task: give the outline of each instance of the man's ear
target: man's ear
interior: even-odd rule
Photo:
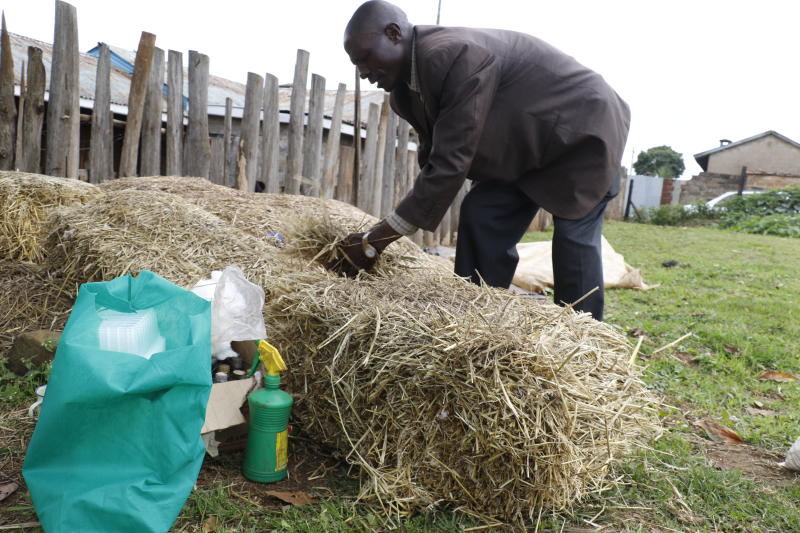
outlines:
[[[384,34],[389,38],[389,40],[396,44],[402,41],[402,33],[400,27],[395,23],[391,23],[386,26],[384,30]]]

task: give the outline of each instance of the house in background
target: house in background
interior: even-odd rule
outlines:
[[[794,185],[800,185],[800,143],[772,130],[735,142],[725,139],[721,140],[718,147],[696,154],[695,159],[704,172],[681,184],[680,203],[685,204],[713,198],[725,192],[738,190],[742,181],[744,168],[745,188],[754,190],[765,189],[779,189]]]
[[[695,155],[695,159],[704,171],[709,173],[739,175],[743,166],[751,172],[758,172],[762,175],[777,175],[788,174],[800,177],[800,144],[774,131],[772,130],[735,142],[724,139],[720,141],[720,146]]]

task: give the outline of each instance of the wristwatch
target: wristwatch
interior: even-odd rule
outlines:
[[[370,232],[368,231],[363,234],[361,244],[362,242],[362,248],[364,253],[366,257],[370,259],[374,259],[377,255],[377,250],[369,242],[368,238],[369,240]]]

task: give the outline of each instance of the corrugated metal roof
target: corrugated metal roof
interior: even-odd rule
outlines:
[[[42,60],[45,68],[47,80],[45,90],[49,89],[51,66],[53,50],[51,44],[9,32],[14,64],[15,85],[19,85],[21,70],[23,62],[27,64],[28,46],[42,48]],[[81,105],[87,107],[94,107],[90,104],[86,106],[83,100],[94,101],[97,63],[95,58],[81,52],[79,59],[80,90],[79,95],[82,101]],[[111,102],[126,107],[130,84],[130,77],[124,73],[112,68],[111,75]]]
[[[224,114],[224,106],[226,98],[232,98],[234,107],[239,109],[238,117],[244,105],[246,86],[241,83],[209,74],[209,87],[208,92],[209,114]],[[51,67],[52,44],[9,32],[15,68],[15,84],[20,85],[20,73],[23,62],[27,62],[27,50],[29,46],[42,48],[42,57],[46,72],[48,90]],[[80,76],[80,95],[82,107],[93,108],[97,63],[97,57],[81,52],[79,60]],[[111,99],[114,112],[126,115],[131,78],[128,73],[112,66],[111,71]],[[383,103],[385,93],[381,91],[362,91],[361,112],[362,121],[366,120],[370,103]],[[352,123],[354,119],[354,92],[350,91],[346,94],[343,119]],[[279,90],[279,104],[282,111],[289,111],[292,89],[282,86]],[[332,116],[336,90],[326,91],[324,113],[328,117]],[[119,47],[108,45],[113,52],[131,63],[135,60],[135,52],[125,50]],[[188,70],[184,69],[184,80],[183,95],[188,94]],[[166,100],[162,97],[162,109],[166,109]],[[165,64],[165,83],[167,75]]]

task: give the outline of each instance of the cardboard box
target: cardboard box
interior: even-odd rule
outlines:
[[[217,440],[218,432],[239,426],[246,427],[246,419],[240,410],[246,401],[247,395],[256,388],[257,383],[255,377],[222,383],[213,383],[206,411],[205,421],[201,430],[201,434],[206,445],[207,452],[213,457],[217,456],[219,452],[219,447],[224,441]],[[235,433],[242,435],[241,431]]]

